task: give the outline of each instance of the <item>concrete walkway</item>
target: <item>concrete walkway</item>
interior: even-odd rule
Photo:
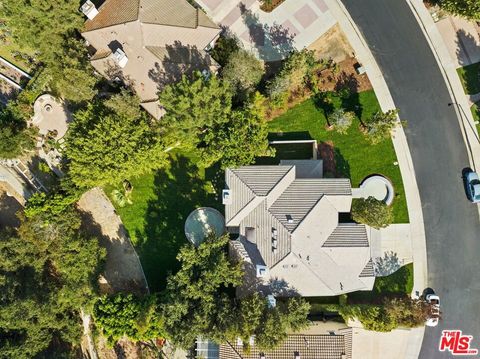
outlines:
[[[473,22],[456,16],[449,16],[435,23],[443,39],[452,60],[456,67],[461,67],[480,62],[480,34],[479,36],[480,27]]]
[[[476,93],[478,94],[470,95],[466,95],[468,96],[468,100],[470,107],[474,104],[478,102],[480,102],[480,93]]]
[[[398,126],[393,132],[392,138],[403,181],[410,221],[409,229],[414,267],[414,286],[412,294],[423,291],[427,282],[427,265],[426,242],[422,208],[412,160],[405,134],[402,127]],[[371,82],[381,107],[385,111],[396,108],[385,80],[375,60],[360,31],[353,21],[340,0],[325,0],[331,13],[335,16],[353,48],[357,58],[364,67]],[[407,333],[402,332],[401,337],[396,331],[392,333],[392,339],[380,333],[368,332],[372,337],[374,347],[362,346],[363,354],[359,354],[358,358],[383,358],[386,353],[398,353],[399,358],[417,359],[423,342],[424,327],[412,330]],[[408,345],[400,348],[396,351],[390,350],[392,341],[401,340],[402,336],[407,336]],[[378,351],[378,347],[389,348],[385,351]]]
[[[283,59],[290,51],[307,47],[320,37],[336,24],[336,20],[329,10],[329,8],[324,0],[288,0],[269,13],[260,10],[260,2],[256,0],[197,0],[197,2],[213,20],[228,29],[240,39],[246,49],[251,50],[261,59],[265,61],[277,61]]]
[[[13,189],[21,198],[28,199],[33,193],[29,186],[24,179],[20,177],[18,173],[12,169],[0,164],[0,182],[4,182],[8,183],[9,187]]]

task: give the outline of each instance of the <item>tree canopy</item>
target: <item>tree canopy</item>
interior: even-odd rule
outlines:
[[[372,144],[376,144],[386,139],[390,138],[392,130],[397,126],[398,122],[397,123],[398,110],[390,110],[384,113],[380,111],[376,112],[373,116],[366,121],[365,126],[365,133],[368,139]]]
[[[457,15],[473,20],[480,20],[480,2],[477,0],[439,0],[434,2],[439,4],[441,8],[453,14]]]
[[[239,300],[235,299],[231,294],[232,287],[241,284],[243,275],[240,265],[230,262],[226,254],[225,247],[228,242],[228,234],[218,238],[210,237],[197,248],[189,245],[183,248],[178,257],[181,263],[181,268],[177,274],[169,277],[163,305],[163,314],[167,336],[176,344],[184,348],[190,347],[198,335],[219,342],[241,338],[247,348],[251,336],[255,336],[257,346],[265,350],[274,348],[286,338],[288,332],[302,329],[308,325],[307,316],[310,306],[301,297],[277,302],[277,306],[271,308],[266,299],[257,292]]]
[[[231,54],[226,65],[222,70],[222,77],[232,88],[237,98],[244,101],[248,96],[248,95],[254,91],[262,78],[264,71],[263,63],[259,60],[251,53],[243,49],[239,49]]]
[[[94,289],[105,253],[103,249],[99,247],[97,239],[85,235],[80,229],[80,216],[71,209],[56,217],[55,221],[45,222],[41,216],[30,218],[22,218],[21,224],[18,230],[10,229],[0,232],[0,357],[17,358],[31,358],[54,347],[72,347],[78,344],[82,331],[79,312],[82,307],[89,308],[95,296]]]
[[[121,338],[125,336],[134,341],[145,341],[155,339],[164,336],[163,327],[163,320],[159,312],[157,298],[154,294],[142,297],[137,297],[132,294],[127,294],[119,293],[111,296],[103,296],[95,303],[94,314],[95,324],[100,327],[108,342],[112,345]]]
[[[360,223],[366,224],[372,227],[377,229],[381,228],[385,228],[393,222],[393,212],[392,207],[388,206],[382,201],[376,199],[371,196],[365,199],[361,198],[353,200],[351,212],[354,220]]]
[[[69,173],[75,185],[81,188],[107,185],[108,184],[117,185],[126,179],[133,178],[166,165],[167,154],[165,151],[167,146],[163,140],[160,126],[158,122],[154,122],[139,106],[139,99],[125,90],[104,102],[96,101],[90,104],[86,108],[75,113],[75,120],[71,123],[66,142],[66,153],[69,160]]]
[[[15,110],[13,106],[7,106],[7,107],[0,109],[0,158],[4,158],[9,159],[18,157],[26,151],[33,149],[35,144],[34,140],[36,132],[33,128],[27,128],[26,123]]]

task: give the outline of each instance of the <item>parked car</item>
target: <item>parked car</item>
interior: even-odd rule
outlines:
[[[475,203],[479,203],[480,201],[480,181],[479,177],[477,173],[473,171],[468,171],[463,175],[465,187],[468,199],[472,202]]]
[[[438,296],[434,294],[428,294],[425,299],[427,303],[431,306],[430,315],[426,322],[426,325],[430,327],[434,327],[438,325],[438,322],[440,318],[440,301],[439,296]]]

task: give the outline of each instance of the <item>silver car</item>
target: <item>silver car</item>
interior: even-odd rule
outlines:
[[[477,173],[472,171],[468,171],[468,172],[464,174],[464,181],[466,193],[469,200],[474,203],[479,203],[480,201],[480,181],[479,177]]]

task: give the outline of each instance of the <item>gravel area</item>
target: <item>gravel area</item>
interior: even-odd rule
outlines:
[[[86,230],[100,239],[100,244],[107,249],[107,254],[105,271],[99,283],[101,291],[105,293],[111,293],[123,291],[132,292],[139,294],[148,293],[148,286],[139,259],[131,243],[120,217],[116,213],[114,208],[110,201],[101,188],[95,188],[83,194],[78,203],[78,208],[83,213],[84,225]]]

